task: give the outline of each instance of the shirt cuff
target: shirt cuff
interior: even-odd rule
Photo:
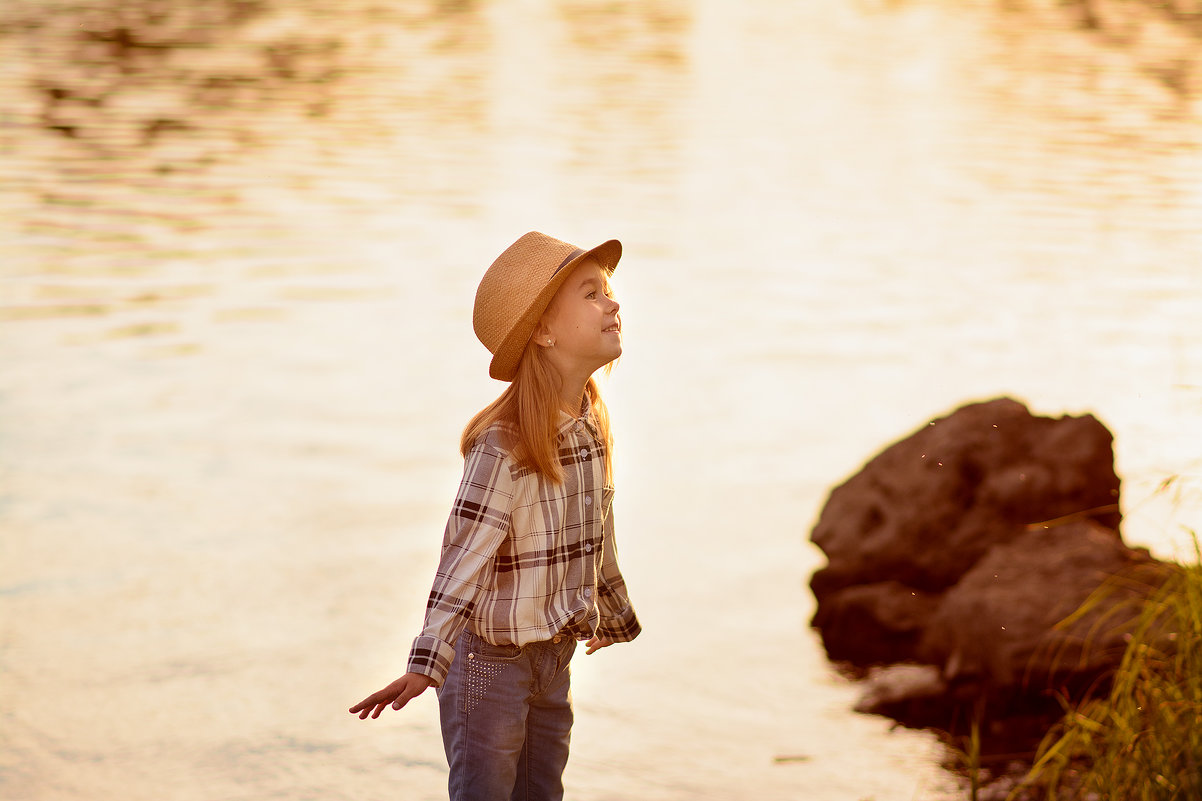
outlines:
[[[445,680],[455,655],[454,646],[431,635],[420,635],[414,640],[409,657],[407,671],[428,676],[432,679],[435,687],[441,687]]]
[[[614,642],[628,642],[634,639],[641,631],[641,626],[632,607],[627,606],[625,610],[618,616],[601,620],[597,629],[597,635],[608,639]]]

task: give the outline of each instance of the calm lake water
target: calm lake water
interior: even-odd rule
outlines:
[[[1063,9],[899,0],[560,2],[171,2],[7,0],[0,14],[0,797],[17,800],[436,799],[446,796],[434,693],[370,723],[344,709],[399,674],[420,618],[461,463],[455,448],[461,425],[500,390],[469,324],[473,292],[484,267],[519,234],[534,228],[587,246],[617,236],[627,247],[614,284],[623,305],[627,351],[606,385],[618,436],[616,509],[623,566],[646,631],[638,641],[576,660],[577,722],[567,782],[572,799],[906,801],[955,797],[934,738],[850,711],[858,692],[833,670],[810,629],[809,575],[823,560],[807,536],[828,491],[888,443],[967,401],[1011,394],[1046,415],[1094,413],[1115,433],[1128,540],[1166,558],[1186,551],[1185,526],[1202,527],[1202,123],[1193,40],[1152,20],[1086,32]]]

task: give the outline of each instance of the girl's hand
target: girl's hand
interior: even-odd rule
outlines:
[[[600,649],[614,644],[614,641],[608,638],[599,636],[594,636],[586,642],[586,655],[590,655]]]
[[[433,679],[422,674],[410,672],[399,678],[383,689],[371,695],[348,710],[352,714],[359,714],[360,719],[366,719],[370,713],[373,719],[378,718],[384,708],[391,703],[393,708],[398,710],[433,684]]]

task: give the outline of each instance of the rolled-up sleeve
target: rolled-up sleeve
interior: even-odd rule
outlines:
[[[605,519],[603,533],[603,555],[598,584],[598,610],[601,616],[596,634],[616,642],[628,642],[637,637],[641,630],[641,626],[629,600],[626,585],[618,564],[614,532],[614,521],[612,509]]]
[[[438,687],[444,682],[455,654],[454,645],[471,615],[478,599],[493,580],[494,556],[510,530],[513,498],[513,483],[509,462],[504,453],[485,443],[478,443],[466,456],[463,477],[445,529],[439,565],[427,604],[422,632],[414,640],[409,657],[407,671],[429,676]]]

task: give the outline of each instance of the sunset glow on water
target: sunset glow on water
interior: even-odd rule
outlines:
[[[1202,111],[1188,71],[1167,76],[1160,61],[1187,45],[1165,29],[1161,48],[1123,47],[1074,25],[1064,11],[925,2],[277,3],[148,4],[12,1],[0,11],[0,755],[0,797],[31,800],[442,799],[446,773],[433,694],[369,724],[345,715],[346,707],[399,674],[420,620],[461,465],[456,446],[463,423],[500,391],[469,323],[475,285],[491,259],[531,228],[588,246],[616,236],[626,248],[613,285],[622,305],[625,353],[605,385],[616,429],[618,547],[644,634],[573,664],[577,723],[566,781],[572,799],[936,800],[955,797],[936,739],[851,712],[858,692],[831,667],[811,629],[808,578],[823,559],[807,538],[828,491],[886,445],[968,401],[1010,394],[1044,415],[1093,413],[1114,432],[1128,541],[1165,558],[1186,553],[1183,526],[1202,527]]]

